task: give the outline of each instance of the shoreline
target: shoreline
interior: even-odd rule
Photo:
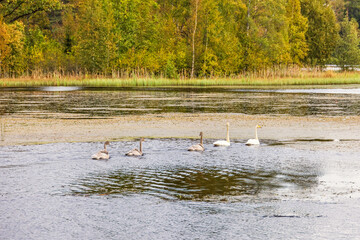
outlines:
[[[4,133],[0,142],[0,146],[37,144],[67,142],[83,142],[116,141],[135,139],[140,137],[151,138],[183,138],[196,139],[200,131],[204,132],[205,139],[224,139],[226,134],[226,122],[230,122],[230,139],[239,141],[255,137],[255,125],[259,124],[264,127],[258,130],[259,138],[268,140],[283,141],[307,139],[360,141],[360,116],[328,117],[308,117],[253,115],[216,113],[212,114],[194,114],[172,113],[168,114],[131,115],[102,119],[44,119],[26,118],[26,116],[8,117],[0,119],[5,125]]]

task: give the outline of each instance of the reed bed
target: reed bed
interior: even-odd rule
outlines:
[[[73,78],[69,77],[61,78],[57,77],[44,79],[40,78],[36,79],[32,78],[8,78],[0,79],[0,87],[30,87],[53,86],[68,86],[91,87],[149,87],[172,86],[273,86],[296,85],[335,85],[356,84],[360,84],[360,73],[356,72],[344,72],[340,73],[332,72],[324,72],[320,74],[304,73],[303,75],[294,77],[281,77],[277,76],[264,78],[265,77],[242,76],[222,78],[201,78],[191,79],[187,78],[173,79],[151,77],[115,78]]]

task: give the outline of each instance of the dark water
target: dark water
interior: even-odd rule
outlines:
[[[191,140],[168,139],[154,140],[144,142],[144,157],[125,157],[124,153],[136,146],[138,142],[112,142],[109,148],[111,160],[103,161],[90,160],[91,154],[102,147],[102,143],[64,143],[28,146],[14,146],[0,147],[0,239],[357,239],[360,235],[360,171],[359,152],[347,152],[299,150],[295,148],[266,141],[259,147],[247,147],[242,140],[234,142],[229,148],[214,148],[209,140],[205,141],[206,152],[200,153],[186,151],[187,147],[195,143]],[[321,144],[336,144],[331,141]],[[294,141],[292,146],[300,143]]]
[[[178,112],[189,113],[231,113],[254,114],[283,115],[306,116],[312,115],[329,116],[348,116],[360,114],[360,88],[344,89],[247,89],[225,88],[213,88],[209,89],[201,88],[114,88],[99,89],[93,88],[84,89],[72,87],[43,87],[45,88],[22,89],[0,89],[0,115],[9,115],[21,117],[48,118],[81,118],[108,117],[131,114],[168,113]]]

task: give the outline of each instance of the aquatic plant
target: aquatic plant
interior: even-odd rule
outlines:
[[[94,76],[87,78],[89,76],[75,77],[66,77],[62,78],[58,77],[40,78],[8,78],[0,80],[0,87],[27,87],[50,86],[71,86],[94,87],[147,87],[170,86],[263,86],[302,85],[321,85],[344,84],[360,84],[360,73],[354,72],[343,72],[339,73],[335,72],[301,71],[303,72],[290,73],[286,74],[281,72],[273,72],[245,73],[238,76],[218,78],[185,78],[171,79],[159,77],[144,77],[122,78],[109,78],[98,76]]]

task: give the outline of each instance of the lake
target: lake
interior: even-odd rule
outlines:
[[[290,142],[263,141],[261,145],[248,147],[243,139],[234,139],[229,148],[217,148],[212,146],[213,139],[205,139],[205,152],[187,152],[188,147],[199,142],[193,139],[166,138],[162,139],[147,139],[144,143],[144,157],[125,157],[125,152],[139,145],[137,141],[124,141],[112,142],[108,149],[112,158],[108,160],[98,161],[89,159],[92,154],[104,146],[98,142],[58,143],[35,145],[0,146],[0,239],[356,239],[360,234],[359,224],[360,220],[360,150],[342,151],[332,147],[327,150],[313,150],[313,146],[321,144],[337,144],[330,141],[308,141],[305,148],[297,148],[305,142],[298,139]],[[176,112],[197,113],[210,113],[214,112],[271,115],[316,116],[359,116],[360,93],[358,88],[342,89],[219,89],[169,89],[165,88],[147,89],[89,89],[67,88],[39,88],[30,90],[20,89],[0,89],[0,110],[3,117],[72,119],[85,118],[108,118],[121,115]]]

